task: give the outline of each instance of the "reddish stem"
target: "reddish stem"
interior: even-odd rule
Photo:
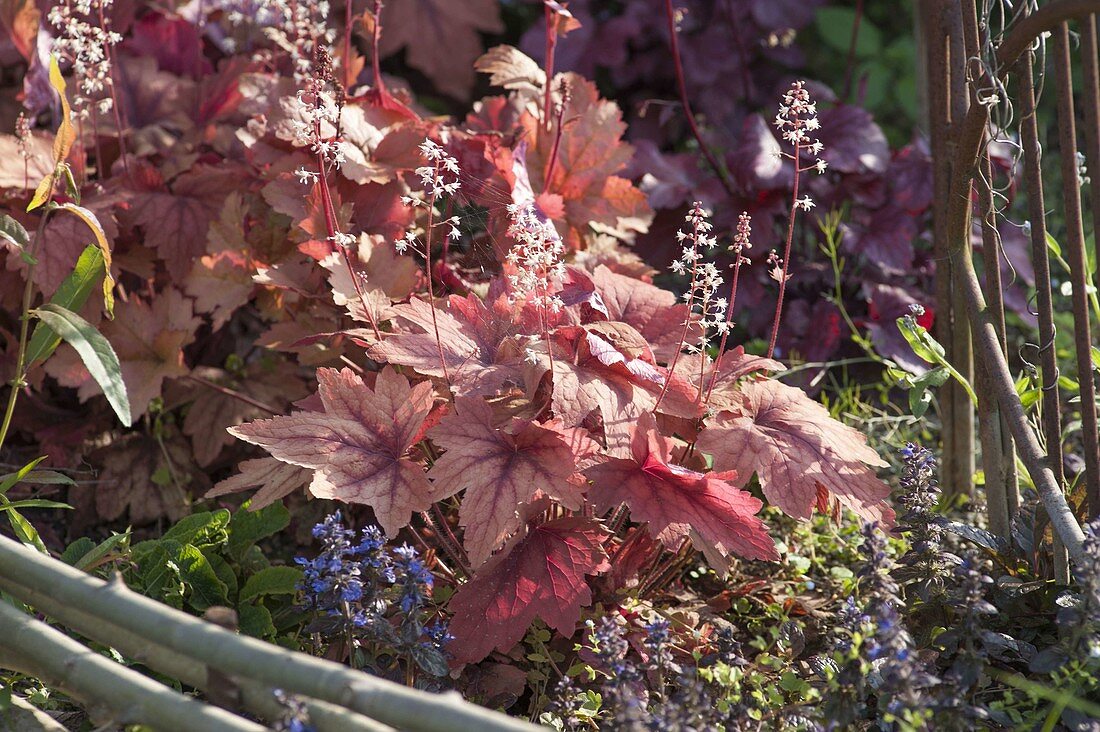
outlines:
[[[431,252],[435,205],[437,200],[437,193],[433,191],[428,207],[428,217],[424,250],[426,275],[432,321],[437,350],[446,383],[448,387],[448,397],[452,397],[452,383],[450,378],[445,356],[443,351],[436,313],[433,277],[431,262]],[[436,166],[436,178],[438,178],[438,171],[439,165],[437,161]]]
[[[322,198],[322,205],[325,218],[327,234],[330,240],[334,240],[337,232],[336,215],[328,184],[327,176],[328,172],[322,154],[318,152],[317,157],[320,172],[319,182]],[[355,269],[348,248],[341,246],[336,246],[343,253],[343,258],[356,293],[360,300],[365,313],[377,339],[381,340],[382,336],[365,295],[361,287],[358,274]]]
[[[552,86],[557,38],[557,25],[553,11],[550,6],[544,3],[545,22],[546,26],[545,57],[545,77],[543,123],[546,132],[550,132],[551,122],[551,108]]]
[[[385,97],[387,93],[380,68],[380,62],[379,49],[382,26],[381,21],[381,15],[383,7],[383,0],[374,0],[374,23],[372,37],[372,64],[374,80],[374,87],[380,97]]]
[[[675,74],[681,103],[690,129],[706,160],[717,176],[725,189],[731,196],[735,195],[735,189],[725,172],[705,142],[699,129],[688,97],[682,62],[679,49],[673,5],[671,0],[665,0],[665,11],[670,38],[671,51],[673,58]]]
[[[555,137],[545,171],[544,176],[543,190],[546,191],[551,183],[551,178],[555,168],[561,141],[563,134],[563,125],[565,109],[565,102],[563,97],[563,102],[557,114],[557,128]],[[547,102],[549,102],[549,87],[547,90]]]
[[[675,368],[685,345],[690,326],[697,281],[698,266],[699,256],[693,256],[690,288],[686,302],[687,312],[684,325],[679,342],[672,361],[668,368],[667,374],[661,391],[652,410],[655,415],[673,377]],[[697,224],[693,229],[694,234],[692,242],[693,254],[698,255],[698,241],[700,233]]]
[[[789,267],[789,261],[797,212],[797,203],[800,177],[799,156],[801,145],[796,142],[794,153],[794,174],[792,200],[782,266],[777,303],[769,345],[767,352],[767,357],[772,358],[776,343],[781,316]]]
[[[110,71],[110,79],[109,88],[118,135],[119,151],[123,164],[123,168],[127,178],[132,180],[127,157],[127,152],[124,138],[125,130],[115,82],[117,77],[115,59],[113,48],[109,42],[104,44]],[[109,33],[109,26],[107,22],[102,3],[97,7],[102,30]]]
[[[346,0],[345,17],[345,32],[343,48],[344,76],[344,85],[346,89],[350,90],[354,80],[351,75],[351,58],[352,38],[353,16],[353,0]]]
[[[713,372],[713,377],[707,391],[706,397],[703,402],[704,409],[708,404],[719,376],[722,360],[724,356],[727,342],[732,323],[732,317],[736,300],[740,267],[742,263],[742,256],[739,251],[734,266],[734,273],[731,285],[730,296],[725,323],[726,327],[721,338]]]

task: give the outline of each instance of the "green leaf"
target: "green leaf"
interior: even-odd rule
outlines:
[[[945,360],[945,350],[925,328],[917,323],[915,319],[909,316],[902,316],[896,320],[898,328],[917,356],[928,363],[938,364]]]
[[[71,566],[75,566],[76,562],[95,548],[95,542],[91,539],[87,537],[81,537],[67,546],[61,556],[61,561]]]
[[[131,412],[118,358],[109,342],[84,319],[63,307],[50,303],[34,311],[35,315],[57,333],[77,351],[89,372],[99,385],[122,423],[128,427],[132,424]]]
[[[302,571],[296,568],[287,566],[275,566],[260,571],[248,578],[240,592],[239,601],[244,602],[260,596],[269,595],[281,595],[294,594],[297,590],[297,585],[302,576]]]
[[[13,487],[25,479],[39,463],[46,459],[46,456],[42,456],[33,460],[25,465],[16,472],[0,476],[0,495],[4,495]]]
[[[230,512],[224,508],[213,512],[204,512],[193,514],[182,519],[165,532],[160,540],[176,541],[182,544],[193,544],[197,546],[215,543],[221,543],[224,539],[224,531],[230,522]]]
[[[89,245],[81,254],[73,270],[61,284],[51,298],[49,302],[75,312],[83,308],[94,286],[105,273],[104,259],[98,247]],[[28,346],[27,355],[28,370],[35,363],[45,361],[61,342],[61,338],[44,323],[36,326]]]
[[[111,271],[112,260],[110,248],[104,231],[97,217],[92,211],[72,203],[65,203],[58,206],[58,210],[70,212],[80,218],[92,232],[104,261],[104,273],[103,286],[104,308],[108,319],[114,319],[114,298],[113,294],[114,280]]]
[[[238,580],[234,569],[226,560],[222,555],[210,549],[205,549],[203,553],[210,565],[221,582],[227,586],[227,593],[230,598],[234,597],[238,594],[239,586]]]
[[[21,482],[41,485],[76,485],[76,481],[66,475],[56,471],[50,470],[34,470],[29,473],[23,478]]]
[[[180,571],[180,576],[189,589],[188,600],[192,607],[199,611],[203,611],[214,605],[228,605],[227,587],[219,578],[202,552],[195,546],[189,544],[182,547],[177,556],[177,561]]]
[[[72,509],[72,506],[64,503],[43,499],[22,499],[24,500],[10,501],[0,507],[0,511],[11,510],[19,508],[55,508]]]
[[[115,534],[101,542],[97,545],[78,558],[72,565],[79,569],[86,570],[95,566],[105,557],[117,547],[127,542],[132,535],[128,532],[119,534]]]
[[[241,604],[238,608],[238,625],[240,632],[253,637],[270,640],[274,638],[276,631],[271,613],[268,609],[261,605]]]
[[[34,548],[44,554],[49,555],[48,551],[35,528],[25,517],[15,509],[2,511],[6,514],[16,536],[21,542]],[[0,511],[10,504],[6,497],[0,495]]]
[[[25,228],[19,222],[9,215],[4,215],[0,217],[0,238],[4,239],[11,243],[18,249],[25,249],[29,243],[29,235]]]
[[[1045,238],[1047,246],[1051,253],[1053,253],[1056,258],[1061,259],[1062,257],[1062,251],[1058,242],[1048,231]]]
[[[258,511],[249,511],[246,504],[233,516],[229,531],[228,554],[239,562],[243,557],[248,548],[261,539],[274,535],[286,528],[291,520],[289,510],[281,503],[276,502]]]
[[[817,29],[826,45],[839,52],[847,54],[851,43],[852,32],[856,16],[853,8],[825,7],[818,10],[815,18]],[[864,16],[861,20],[855,49],[857,57],[861,58],[878,54],[882,46],[882,33]]]

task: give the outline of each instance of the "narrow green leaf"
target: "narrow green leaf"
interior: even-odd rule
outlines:
[[[84,306],[94,286],[104,274],[105,266],[102,253],[97,246],[88,246],[81,254],[73,270],[61,284],[51,298],[49,302],[77,313]],[[44,323],[40,323],[35,329],[28,346],[27,355],[28,368],[47,359],[61,342],[61,338]]]
[[[117,356],[109,342],[84,319],[63,307],[50,303],[34,311],[36,316],[75,348],[89,372],[99,385],[122,423],[128,427],[132,424],[130,407]]]
[[[27,247],[29,243],[29,235],[25,228],[16,220],[9,215],[4,215],[0,217],[0,237],[10,242],[18,248],[23,249]]]
[[[1049,250],[1053,253],[1055,257],[1060,259],[1062,256],[1062,251],[1058,242],[1048,231],[1046,234],[1046,243]]]
[[[17,509],[2,511],[6,514],[16,536],[23,543],[36,549],[45,555],[49,553],[37,531],[33,526]],[[6,507],[10,502],[4,497],[0,495],[0,509]]]
[[[35,470],[28,473],[21,482],[42,485],[74,485],[77,483],[70,477],[57,471],[49,470]]]
[[[74,562],[74,566],[79,569],[84,570],[94,566],[103,558],[120,545],[124,544],[131,536],[129,532],[116,534],[101,542]]]
[[[64,503],[43,499],[22,499],[24,500],[11,501],[0,507],[0,511],[12,510],[22,508],[53,508],[72,509],[72,506]]]
[[[0,476],[0,495],[6,494],[12,487],[21,482],[28,476],[39,463],[46,459],[46,456],[42,456],[33,460],[25,465],[16,472]]]

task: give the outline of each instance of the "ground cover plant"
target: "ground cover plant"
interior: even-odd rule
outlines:
[[[1098,722],[1100,527],[1086,523],[1086,556],[1069,587],[1047,580],[1051,539],[1037,500],[1025,493],[1010,540],[986,532],[979,505],[942,501],[936,479],[936,389],[959,375],[933,339],[932,161],[914,109],[882,80],[911,83],[912,31],[902,18],[826,3],[305,2],[257,0],[166,5],[112,0],[4,4],[6,91],[0,179],[5,267],[0,272],[0,368],[7,383],[0,434],[0,508],[8,536],[79,569],[239,632],[433,694],[455,689],[468,701],[557,729],[1091,729]],[[73,730],[127,723],[5,660],[0,719],[38,707]],[[1006,300],[1024,340],[1032,328],[1027,252],[1006,244],[1006,265],[1022,273]],[[279,714],[263,718],[278,729],[314,729],[308,699],[273,690]],[[169,686],[239,712],[234,702],[161,671]],[[103,653],[138,670],[156,667],[103,643]],[[1013,154],[1004,151],[996,172],[1012,181]],[[17,608],[36,608],[0,582]],[[815,62],[842,49],[846,64]]]

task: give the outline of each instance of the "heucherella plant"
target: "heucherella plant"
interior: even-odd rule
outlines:
[[[235,425],[230,434],[263,448],[277,461],[305,470],[312,495],[368,506],[386,538],[413,534],[434,551],[434,567],[455,586],[448,602],[451,663],[458,666],[512,651],[538,621],[565,636],[574,636],[585,608],[623,591],[649,598],[700,556],[722,575],[744,561],[774,561],[780,554],[759,513],[765,503],[749,491],[755,475],[766,501],[801,520],[820,510],[838,517],[842,507],[887,529],[894,518],[875,468],[886,465],[861,435],[833,419],[804,392],[767,376],[782,364],[729,346],[739,279],[752,243],[752,220],[746,211],[729,234],[730,284],[718,267],[719,237],[702,202],[691,205],[678,238],[681,251],[671,270],[687,283],[682,297],[652,285],[620,244],[647,214],[630,181],[589,171],[618,171],[625,162],[614,105],[600,99],[593,84],[572,74],[517,85],[507,72],[519,51],[505,49],[486,57],[486,70],[507,87],[523,137],[481,133],[481,119],[464,128],[395,122],[403,140],[416,140],[417,163],[403,167],[392,207],[385,207],[387,237],[374,240],[370,260],[384,263],[369,275],[406,286],[383,294],[373,289],[377,331],[347,329],[316,338],[351,338],[343,366],[317,369],[318,393],[291,413]],[[783,114],[800,166],[822,149],[812,138],[815,110],[802,85],[793,88]],[[542,84],[552,85],[559,119],[546,130]],[[338,184],[347,167],[330,171],[334,192],[352,199],[366,192]],[[408,119],[392,104],[377,113],[388,120]],[[484,230],[465,231],[470,220],[484,221]]]

